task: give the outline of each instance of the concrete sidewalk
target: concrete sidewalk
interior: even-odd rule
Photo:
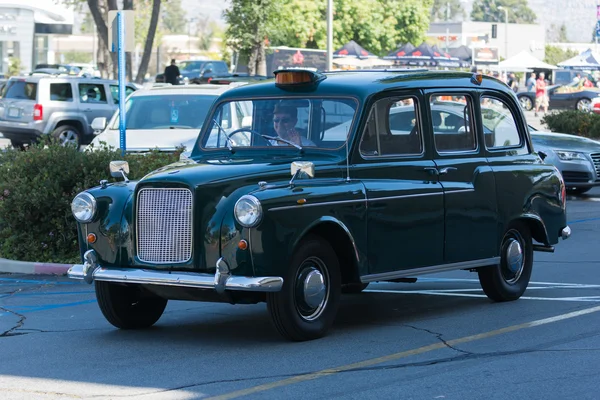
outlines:
[[[18,261],[0,258],[0,273],[36,274],[57,275],[65,275],[68,270],[73,264],[60,264],[50,263],[30,262]]]

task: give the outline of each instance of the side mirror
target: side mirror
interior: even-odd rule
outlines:
[[[105,129],[106,125],[106,118],[104,117],[96,117],[92,122],[91,127],[94,131],[94,134],[99,134],[100,132],[101,131]]]
[[[291,165],[291,175],[295,177],[298,175],[302,178],[302,175],[307,176],[310,178],[313,178],[315,174],[314,163],[310,162],[302,161],[294,161]]]
[[[129,175],[129,166],[127,161],[111,161],[109,165],[110,172],[112,177],[123,177],[126,183],[129,181],[127,175],[128,173]]]
[[[548,154],[543,151],[538,151],[538,154],[542,160],[543,162],[546,159],[547,155]]]
[[[242,118],[241,125],[242,128],[248,128],[252,127],[252,116],[246,116]]]

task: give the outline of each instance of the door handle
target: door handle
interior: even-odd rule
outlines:
[[[433,175],[437,176],[440,173],[437,168],[433,167],[427,167],[423,169],[427,172],[428,172],[429,175]]]
[[[457,170],[457,168],[455,167],[445,167],[441,169],[440,168],[439,173],[440,175],[445,174],[449,173],[448,172]]]
[[[93,110],[90,108],[88,108],[83,111],[85,112],[90,112]]]

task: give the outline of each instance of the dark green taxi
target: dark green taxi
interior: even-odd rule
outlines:
[[[496,79],[467,73],[423,70],[320,72],[291,69],[278,71],[274,80],[229,89],[213,105],[190,155],[135,182],[127,180],[128,166],[126,162],[111,162],[111,173],[123,179],[84,191],[73,200],[72,209],[78,224],[83,264],[73,266],[67,275],[94,284],[98,303],[106,319],[116,327],[126,329],[150,327],[160,318],[169,299],[237,303],[265,302],[275,327],[288,340],[309,340],[324,336],[334,321],[342,293],[360,292],[372,281],[408,282],[421,275],[453,270],[477,271],[484,292],[494,301],[518,300],[529,284],[534,251],[554,251],[554,245],[571,234],[566,222],[565,185],[557,169],[547,164],[533,151],[524,115],[513,91]]]

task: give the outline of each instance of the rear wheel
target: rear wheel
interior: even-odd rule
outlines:
[[[161,317],[167,304],[167,299],[155,295],[149,292],[138,285],[125,285],[108,282],[95,281],[95,290],[99,306],[105,318],[114,326],[121,329],[138,329],[150,327]]]
[[[79,148],[81,141],[81,134],[78,129],[72,126],[67,125],[63,125],[55,129],[52,133],[52,137],[58,141],[61,146],[73,146]]]
[[[533,250],[531,234],[527,225],[520,222],[511,225],[504,234],[501,244],[500,251],[500,264],[478,269],[479,279],[484,293],[491,299],[499,302],[516,300],[521,297],[528,285],[532,271],[533,259]]]
[[[582,111],[590,111],[591,107],[591,100],[586,98],[584,98],[577,101],[576,106],[577,110]]]
[[[328,242],[317,236],[310,236],[303,240],[293,255],[281,292],[267,293],[267,304],[273,323],[282,336],[292,341],[302,341],[315,339],[324,336],[333,323],[339,303],[341,282],[338,259],[334,250]]]

